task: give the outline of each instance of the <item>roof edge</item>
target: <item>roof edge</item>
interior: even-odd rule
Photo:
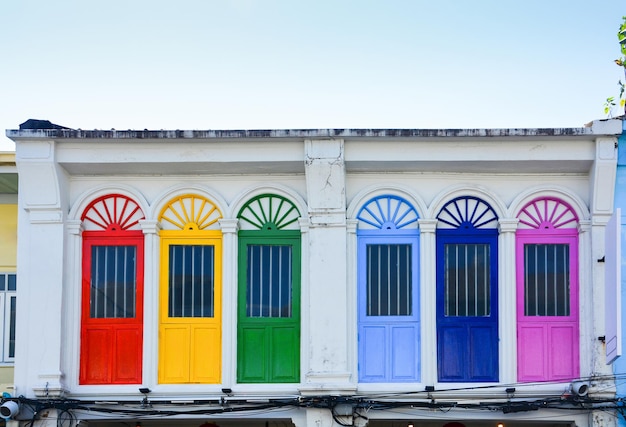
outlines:
[[[102,139],[106,140],[131,139],[262,139],[285,138],[360,138],[364,137],[381,138],[393,138],[416,137],[432,138],[445,137],[517,137],[540,136],[565,136],[622,135],[622,121],[614,119],[593,121],[584,127],[576,128],[504,128],[482,129],[396,129],[392,128],[384,129],[306,129],[228,130],[107,130],[55,129],[38,129],[6,130],[6,136],[12,140],[29,139]]]

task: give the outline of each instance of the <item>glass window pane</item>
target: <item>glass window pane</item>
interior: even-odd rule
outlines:
[[[444,304],[444,315],[452,317],[474,317],[487,316],[491,315],[490,268],[490,246],[486,244],[446,244],[444,251],[445,263]]]
[[[268,245],[247,245],[247,251],[248,261],[247,270],[246,317],[277,318],[292,318],[292,246]]]
[[[8,285],[7,289],[10,291],[15,291],[16,289],[16,274],[9,274],[7,278],[8,278]]]
[[[90,305],[90,318],[135,318],[136,278],[136,246],[92,246],[91,262]]]
[[[525,244],[524,249],[524,266],[525,280],[524,284],[525,300],[525,307],[524,311],[526,316],[570,316],[569,279],[569,244]]]
[[[367,268],[366,273],[366,315],[371,316],[412,316],[412,270],[411,255],[412,247],[408,244],[397,245],[389,244],[367,244],[366,257]]]
[[[214,317],[214,247],[210,245],[170,245],[169,250],[169,306],[168,313],[169,317]]]
[[[5,319],[9,321],[8,330],[8,334],[9,338],[8,345],[8,357],[12,358],[15,357],[15,342],[16,320],[16,296],[10,296],[9,303],[9,315],[8,319]]]

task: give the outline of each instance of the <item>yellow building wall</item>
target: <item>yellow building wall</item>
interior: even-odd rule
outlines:
[[[16,266],[17,240],[17,204],[0,204],[0,271],[9,272],[15,272]]]
[[[16,272],[17,237],[17,204],[0,204],[0,272]],[[0,393],[7,392],[12,395],[14,394],[13,385],[13,376],[14,368],[11,364],[4,366],[0,366]]]

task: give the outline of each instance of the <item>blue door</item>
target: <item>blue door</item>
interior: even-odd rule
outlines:
[[[470,197],[454,199],[446,205],[438,217],[437,242],[437,341],[438,378],[440,382],[485,382],[498,381],[498,356],[497,237],[497,218],[494,211],[483,201]]]

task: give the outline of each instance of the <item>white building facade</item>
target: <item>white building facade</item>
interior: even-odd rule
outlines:
[[[610,120],[572,129],[413,130],[134,131],[85,131],[66,129],[7,130],[15,144],[19,177],[18,236],[18,306],[14,401],[20,405],[13,422],[63,422],[105,426],[133,423],[142,425],[297,426],[441,426],[455,421],[470,426],[616,425],[615,384],[604,354],[604,228],[612,214],[620,121]]]

